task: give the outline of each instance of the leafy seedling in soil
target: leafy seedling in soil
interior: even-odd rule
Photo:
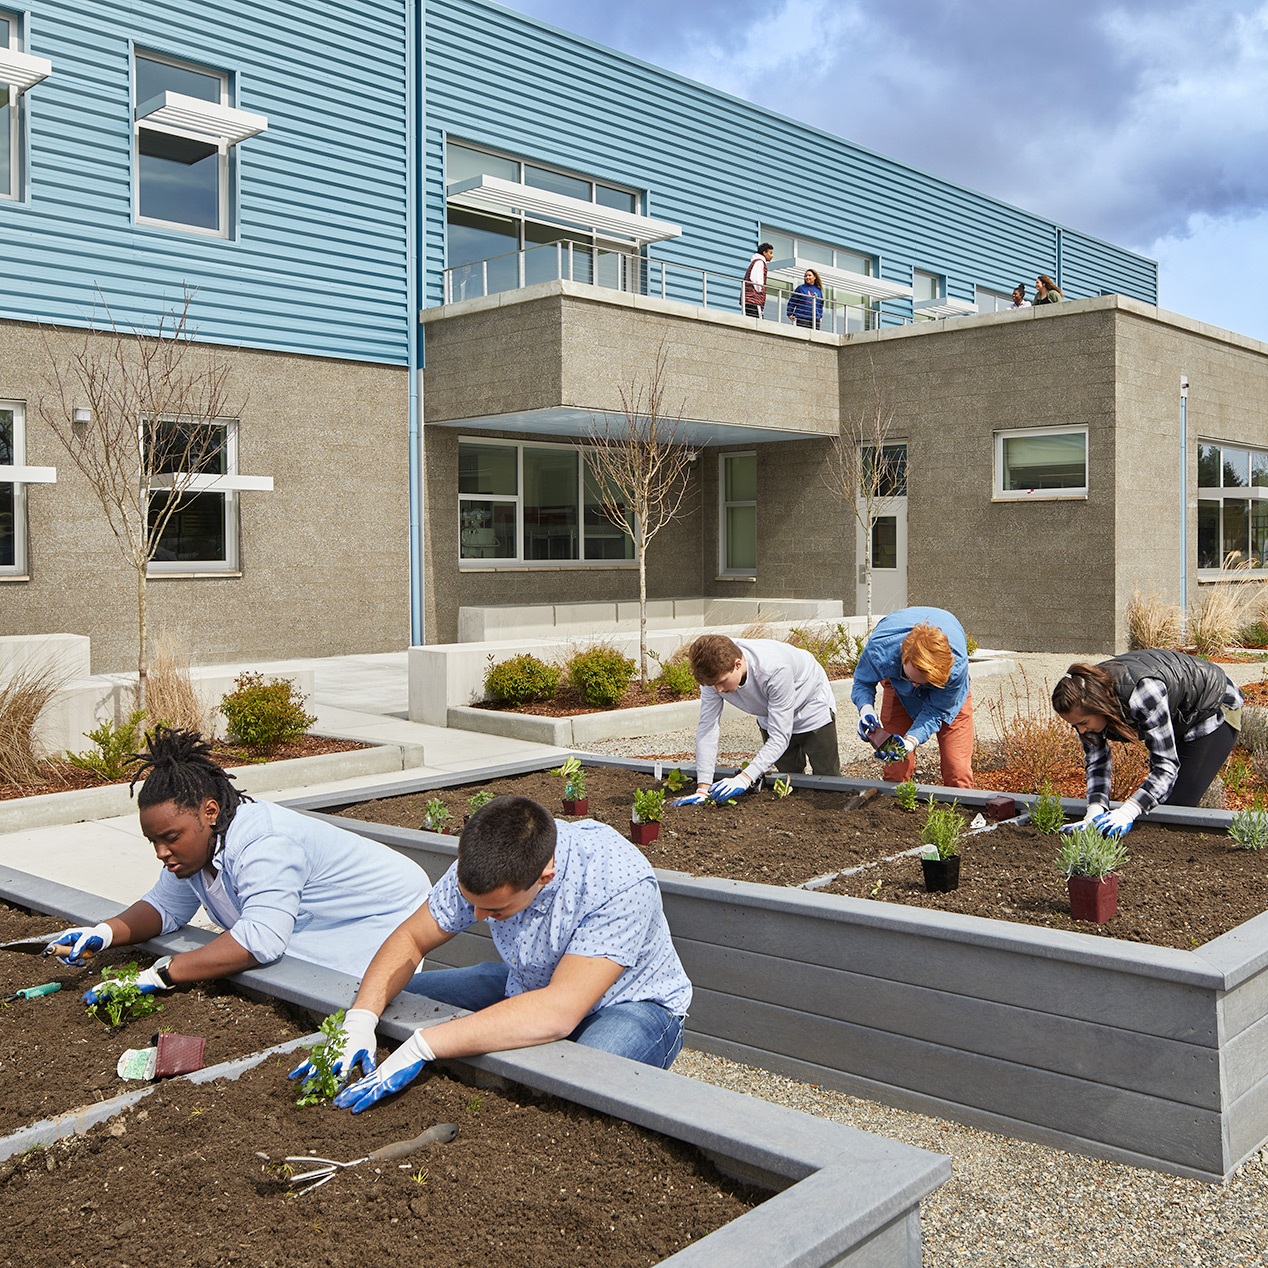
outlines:
[[[898,784],[895,790],[896,802],[899,809],[906,812],[914,812],[918,806],[918,786],[914,780],[907,780]]]
[[[585,776],[581,761],[576,756],[570,756],[563,762],[559,768],[555,768],[550,771],[552,775],[563,778],[565,782],[564,799],[570,801],[577,801],[584,800],[586,796],[585,787]]]
[[[1228,834],[1237,848],[1248,850],[1257,850],[1268,847],[1268,812],[1261,804],[1254,807],[1233,813],[1228,829]]]
[[[309,1060],[315,1071],[302,1082],[296,1104],[299,1108],[315,1105],[331,1100],[338,1091],[341,1080],[334,1070],[334,1065],[338,1062],[346,1035],[343,1025],[346,1010],[340,1009],[325,1018],[320,1025],[319,1030],[323,1037],[310,1051]]]
[[[773,781],[772,790],[777,798],[782,799],[792,794],[793,790],[791,780],[785,777],[778,777]]]
[[[126,1021],[151,1015],[163,1007],[154,994],[143,994],[136,982],[139,971],[137,962],[132,961],[122,965],[106,967],[102,970],[103,981],[96,989],[98,1002],[87,1006],[88,1014],[114,1028]]]
[[[1038,798],[1034,804],[1030,813],[1030,823],[1040,834],[1055,834],[1065,825],[1065,813],[1059,797],[1053,793],[1050,784],[1045,782]]]
[[[469,810],[472,815],[494,798],[494,794],[487,790],[482,789],[472,794],[468,800]]]
[[[441,833],[448,833],[452,826],[453,817],[442,798],[433,798],[426,803],[424,810],[423,829]]]
[[[669,771],[665,778],[665,782],[670,793],[677,795],[690,782],[681,769],[675,768]]]

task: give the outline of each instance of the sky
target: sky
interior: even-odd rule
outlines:
[[[873,151],[1157,259],[1161,307],[1268,342],[1268,0],[1134,0],[1128,5],[1091,0],[682,0],[503,0],[519,11],[834,133]]]

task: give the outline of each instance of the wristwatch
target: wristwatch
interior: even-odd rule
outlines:
[[[152,967],[156,975],[166,988],[170,989],[174,987],[175,983],[171,977],[169,968],[172,956],[166,956],[156,961]]]

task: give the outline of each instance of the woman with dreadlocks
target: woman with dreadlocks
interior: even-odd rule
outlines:
[[[1073,663],[1054,688],[1051,701],[1056,712],[1077,730],[1084,751],[1087,776],[1087,810],[1084,820],[1111,837],[1129,833],[1136,818],[1162,803],[1196,807],[1235,745],[1240,724],[1242,695],[1225,673],[1205,660],[1170,650],[1135,650],[1094,665]],[[1115,809],[1109,810],[1112,764],[1108,740],[1127,741],[1140,738],[1149,751],[1149,772],[1139,789]]]
[[[253,800],[233,787],[230,775],[211,758],[211,746],[195,731],[158,727],[149,735],[131,786],[144,779],[137,796],[141,827],[164,869],[151,891],[118,915],[90,928],[70,929],[58,935],[47,948],[75,965],[94,952],[171,933],[188,923],[201,906],[226,931],[204,946],[161,959],[137,979],[146,994],[192,981],[226,976],[276,961],[285,953],[359,977],[386,937],[427,898],[431,886],[422,868],[385,846],[272,803]]]

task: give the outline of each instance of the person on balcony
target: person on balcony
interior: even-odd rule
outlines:
[[[1224,671],[1205,660],[1176,651],[1142,649],[1095,664],[1073,663],[1053,688],[1052,708],[1078,732],[1086,762],[1087,806],[1084,820],[1106,835],[1120,836],[1130,831],[1136,818],[1159,804],[1197,806],[1237,742],[1243,697]],[[1140,738],[1149,751],[1149,773],[1139,788],[1117,808],[1109,810],[1113,761],[1108,740],[1128,741]]]
[[[691,645],[688,653],[693,676],[700,685],[701,707],[695,747],[697,791],[673,802],[676,806],[726,802],[746,792],[772,766],[781,773],[802,774],[809,763],[813,775],[840,775],[841,769],[835,721],[836,703],[825,670],[809,652],[779,640],[738,639],[716,634],[699,636]],[[763,744],[753,759],[735,776],[714,781],[724,701],[756,717]]]
[[[1014,289],[1012,293],[1012,302],[1009,306],[1009,310],[1018,310],[1032,307],[1031,303],[1026,298],[1026,289],[1024,284],[1020,283]]]
[[[1063,293],[1052,278],[1047,275],[1038,275],[1036,282],[1036,294],[1034,302],[1035,306],[1058,303],[1064,299]]]
[[[275,804],[253,800],[233,787],[232,778],[211,756],[211,746],[195,731],[157,727],[149,736],[133,786],[144,776],[137,798],[141,828],[163,867],[153,888],[119,914],[92,927],[67,929],[53,938],[46,950],[74,966],[106,948],[146,941],[185,927],[201,907],[226,931],[203,946],[160,959],[136,978],[143,995],[170,990],[173,986],[240,973],[289,955],[355,976],[362,975],[382,940],[431,890],[424,869],[386,846]],[[96,1003],[97,986],[84,999]]]
[[[915,749],[932,736],[937,735],[942,786],[973,788],[972,756],[974,739],[973,710],[968,667],[967,641],[961,624],[949,611],[931,607],[911,607],[884,616],[870,635],[855,669],[852,701],[859,710],[858,734],[865,741],[879,728],[896,738],[897,744],[881,751],[894,757],[883,766],[883,779],[897,783],[912,779],[916,767]],[[880,717],[875,714],[876,686],[883,687]]]
[[[773,245],[763,241],[751,258],[743,278],[743,307],[746,315],[757,318],[762,318],[766,299],[766,293],[768,266],[773,257],[774,251]]]
[[[808,268],[805,272],[804,282],[793,291],[788,301],[786,311],[786,316],[799,327],[819,329],[824,309],[824,298],[821,279],[816,270]]]

